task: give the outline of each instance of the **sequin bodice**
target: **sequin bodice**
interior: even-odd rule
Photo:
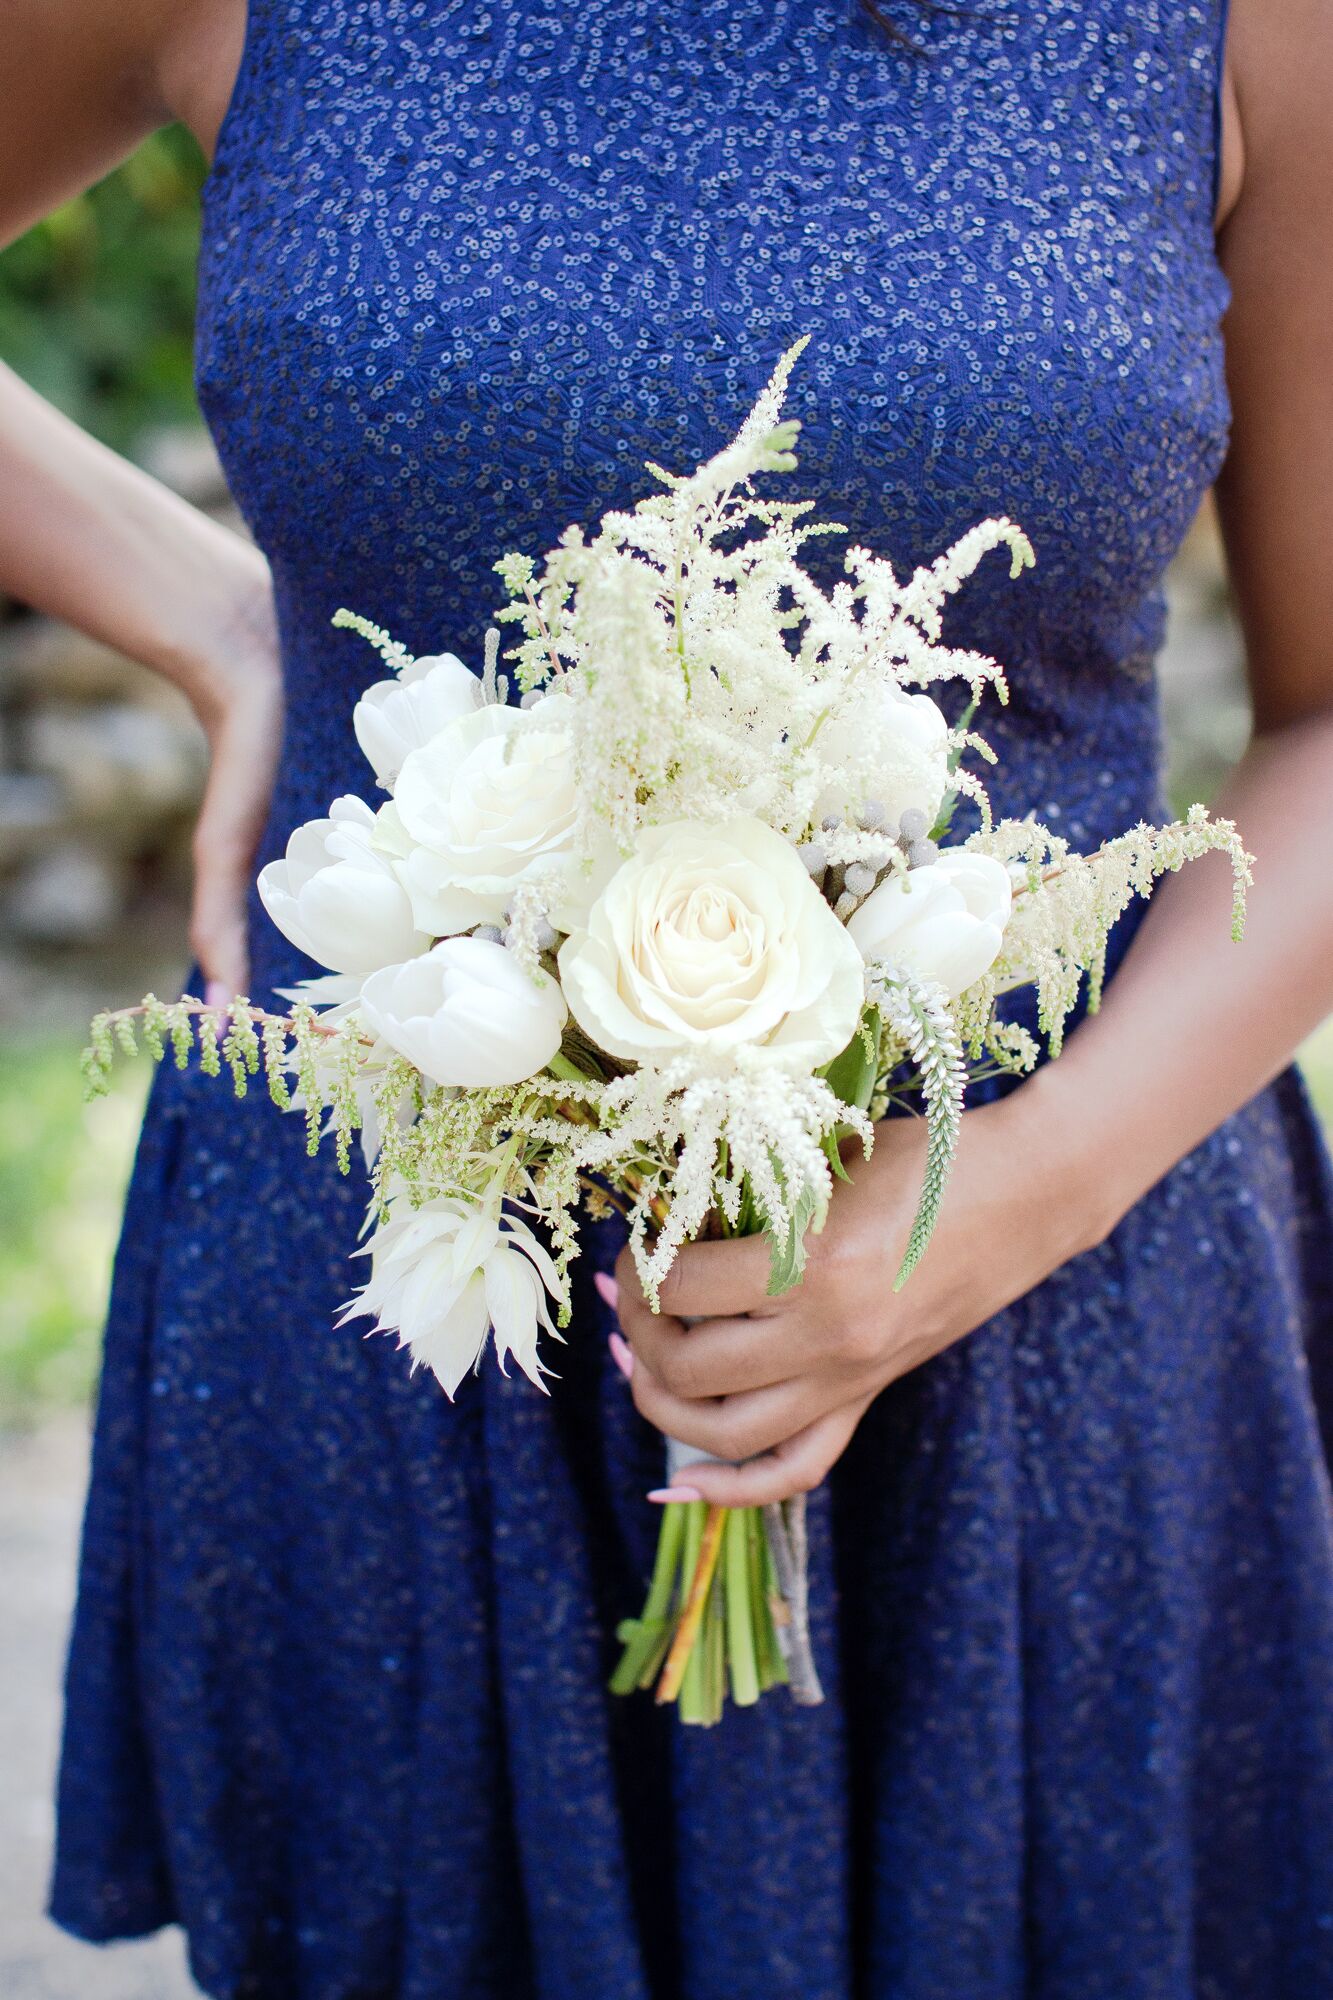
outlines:
[[[248,43],[207,194],[199,343],[200,390],[239,501],[276,570],[291,692],[291,729],[269,846],[343,787],[368,788],[349,730],[350,703],[376,665],[359,642],[328,627],[341,602],[390,625],[412,648],[477,654],[499,591],[490,564],[508,546],[542,552],[562,530],[642,491],[645,456],[688,470],[727,437],[785,345],[810,333],[792,401],[804,424],[796,489],[901,564],[929,555],[984,513],[1010,513],[1035,541],[1037,572],[1010,586],[998,560],[955,611],[952,629],[1012,668],[1014,706],[988,723],[1003,759],[996,799],[1090,841],[1154,808],[1158,727],[1150,661],[1162,629],[1158,581],[1222,455],[1227,423],[1218,323],[1226,299],[1210,231],[1219,0],[1034,0],[1017,9],[982,0],[961,20],[898,6],[920,47],[904,50],[836,0],[428,0],[253,0]],[[261,965],[288,971],[279,941],[265,937]]]

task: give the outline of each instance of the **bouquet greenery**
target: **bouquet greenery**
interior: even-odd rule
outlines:
[[[682,1245],[704,1233],[766,1235],[774,1292],[796,1284],[837,1179],[891,1111],[919,1110],[928,1128],[926,1170],[899,1285],[923,1255],[944,1194],[969,1083],[1031,1069],[1037,1043],[996,1009],[1002,993],[1031,983],[1052,1054],[1085,978],[1095,1003],[1110,927],[1158,876],[1213,848],[1231,855],[1239,931],[1250,864],[1232,825],[1195,809],[1182,824],[1134,829],[1085,857],[1031,818],[994,822],[975,764],[992,756],[969,722],[985,691],[1006,698],[998,665],[942,642],[942,607],[990,550],[1006,549],[1015,578],[1034,558],[1025,536],[1007,520],[989,520],[904,580],[884,558],[850,547],[843,580],[825,591],[801,564],[806,543],[835,530],[811,521],[807,503],[761,497],[755,481],[792,470],[798,426],[780,413],[797,348],[785,357],[733,442],[688,478],[650,467],[660,490],[587,536],[572,527],[541,565],[515,554],[498,562],[515,642],[502,663],[495,629],[478,678],[451,656],[414,660],[381,629],[346,611],[334,619],[378,648],[390,675],[366,690],[351,720],[386,802],[344,798],[296,833],[258,880],[267,914],[328,975],[292,992],[289,1012],[154,1001],[96,1022],[87,1066],[94,1087],[140,1020],[149,1045],[245,1080],[262,1065],[276,1102],[304,1110],[312,1151],[327,1131],[346,1170],[358,1131],[372,1181],[368,1279],[346,1316],[369,1315],[454,1395],[490,1340],[541,1389],[567,1308],[580,1211],[619,1211],[650,1303]],[[704,1724],[784,1679],[799,1700],[820,1698],[806,1621],[803,1501],[758,1511],[668,1504],[644,1613],[624,1627],[615,1690],[650,1686]],[[967,719],[954,728],[926,689],[952,676],[969,688]],[[979,829],[951,843],[954,804],[974,800]]]

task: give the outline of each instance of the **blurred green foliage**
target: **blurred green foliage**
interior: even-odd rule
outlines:
[[[198,418],[191,374],[200,188],[205,169],[198,147],[184,128],[172,127],[152,136],[115,173],[59,210],[0,253],[0,358],[82,425],[119,450],[131,450],[144,429]]]
[[[55,1407],[85,1399],[95,1378],[110,1267],[148,1076],[148,1062],[120,1065],[109,1096],[85,1103],[75,1035],[65,1033],[6,1040],[0,1056],[0,1216],[0,1427],[26,1423]]]

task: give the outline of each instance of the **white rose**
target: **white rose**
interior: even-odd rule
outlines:
[[[416,929],[409,900],[390,860],[371,845],[376,818],[362,801],[347,795],[333,802],[328,818],[302,824],[290,835],[284,859],[267,864],[258,876],[258,890],[267,914],[280,931],[312,959],[334,972],[359,977],[424,950],[431,938]]]
[[[936,703],[925,693],[912,693],[877,680],[817,733],[814,748],[822,763],[866,774],[863,778],[829,784],[816,801],[815,819],[858,813],[872,801],[884,807],[887,824],[895,829],[903,812],[913,808],[923,813],[928,827],[935,823],[949,783],[948,722]]]
[[[404,761],[395,789],[396,816],[412,848],[400,869],[419,925],[438,937],[500,919],[516,885],[527,874],[563,860],[572,850],[576,805],[572,736],[551,718],[549,703],[528,711],[491,704],[450,723]]]
[[[841,1052],[855,1032],[863,1001],[863,967],[854,945],[819,893],[790,843],[758,820],[743,818],[720,824],[681,822],[647,830],[592,906],[586,926],[567,938],[559,953],[560,976],[571,1011],[593,1042],[621,1060],[648,1063],[687,1049],[718,1054],[745,1044],[760,1060],[811,1071]]]
[[[521,1082],[545,1066],[558,1051],[568,1011],[557,983],[545,975],[528,973],[501,944],[473,937],[452,937],[405,964],[386,967],[365,981],[358,1010],[375,1033],[436,1083],[471,1088]]]
[[[540,1329],[559,1339],[548,1312],[547,1293],[558,1294],[558,1280],[548,1253],[520,1218],[491,1206],[477,1206],[440,1196],[413,1210],[401,1195],[391,1203],[390,1218],[357,1254],[371,1256],[371,1278],[339,1322],[363,1315],[375,1318],[376,1330],[396,1330],[411,1355],[413,1367],[430,1366],[451,1399],[467,1373],[479,1365],[492,1328],[501,1368],[511,1354],[535,1386],[544,1387],[537,1347]]]
[[[885,879],[850,918],[847,931],[868,962],[883,961],[938,984],[954,998],[987,972],[1001,948],[1013,898],[1008,870],[992,856],[961,849],[945,850],[934,864]]]
[[[391,791],[407,755],[427,742],[450,722],[477,709],[483,700],[480,680],[454,655],[419,658],[398,676],[375,683],[366,690],[353,709],[353,727],[359,744],[382,787]]]

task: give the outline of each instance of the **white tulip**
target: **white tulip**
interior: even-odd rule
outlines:
[[[852,915],[846,928],[868,962],[884,962],[941,986],[954,998],[980,978],[1000,953],[1013,899],[1008,870],[991,856],[958,848],[942,852],[934,864],[887,878]]]
[[[371,844],[377,821],[368,807],[357,798],[346,796],[333,801],[328,818],[304,823],[291,834],[283,860],[271,862],[260,873],[257,886],[265,910],[278,929],[313,960],[332,971],[358,978],[425,949],[431,938],[416,929],[408,899],[391,860]]]
[[[863,1000],[863,969],[858,952],[814,885],[791,844],[757,819],[738,819],[718,824],[680,822],[647,830],[592,906],[586,925],[567,938],[559,953],[560,976],[571,1011],[595,1044],[626,1062],[651,1062],[687,1050],[723,1060],[743,1044],[754,1060],[811,1071],[841,1052],[856,1031]]]
[[[395,677],[372,684],[353,707],[353,725],[357,740],[383,789],[392,790],[406,757],[429,741],[449,723],[481,706],[483,695],[480,680],[453,654],[419,658]]]
[[[500,919],[516,885],[527,875],[564,861],[572,851],[577,807],[571,734],[552,717],[552,702],[526,711],[492,704],[453,721],[405,760],[394,790],[398,821],[412,848],[400,868],[419,925],[439,937]]]
[[[949,783],[948,722],[929,694],[909,692],[876,679],[818,732],[814,745],[822,764],[868,774],[849,783],[833,782],[822,791],[815,805],[815,819],[859,814],[872,800],[883,808],[886,825],[895,830],[903,812],[913,808],[923,813],[928,827],[935,823]]]
[[[545,1067],[560,1047],[567,1011],[559,986],[546,975],[529,973],[502,944],[471,937],[452,937],[405,964],[383,968],[364,983],[358,1012],[377,1036],[437,1083],[470,1089],[520,1082]]]
[[[452,1400],[466,1374],[479,1366],[491,1328],[502,1370],[510,1354],[535,1386],[544,1388],[537,1344],[541,1329],[559,1339],[550,1315],[546,1294],[558,1295],[558,1281],[549,1255],[525,1224],[493,1203],[475,1205],[440,1196],[412,1210],[401,1195],[391,1203],[390,1219],[358,1254],[372,1257],[370,1280],[343,1314],[340,1324],[359,1316],[373,1316],[376,1331],[397,1331],[400,1345],[410,1351],[412,1366],[428,1365]]]

